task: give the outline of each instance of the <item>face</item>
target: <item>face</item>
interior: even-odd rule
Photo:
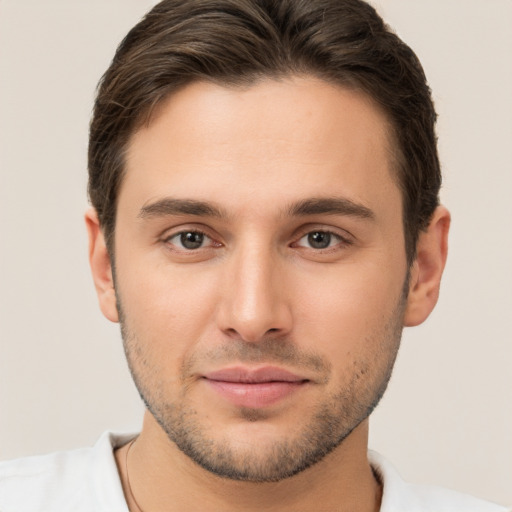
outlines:
[[[405,304],[404,289],[407,274],[400,193],[394,181],[388,127],[383,114],[364,96],[309,77],[280,81],[263,81],[243,90],[198,82],[182,89],[160,107],[149,124],[134,135],[128,148],[125,177],[119,195],[115,241],[115,286],[126,352],[136,384],[151,413],[174,443],[201,466],[223,477],[254,481],[276,481],[301,471],[334,450],[370,413],[386,388],[399,344]]]

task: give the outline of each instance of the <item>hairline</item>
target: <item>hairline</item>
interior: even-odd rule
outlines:
[[[101,222],[108,251],[113,264],[115,257],[115,238],[118,203],[126,172],[126,157],[133,139],[141,129],[150,127],[166,104],[172,97],[191,85],[201,83],[210,83],[227,89],[238,90],[248,89],[266,81],[274,81],[279,82],[297,78],[307,78],[321,81],[335,87],[356,93],[373,108],[379,112],[384,123],[384,130],[386,142],[386,150],[389,160],[389,170],[390,176],[400,193],[400,203],[404,241],[404,245],[408,266],[412,265],[416,255],[416,240],[409,254],[408,241],[408,231],[406,222],[405,197],[406,192],[401,181],[401,175],[407,171],[407,166],[397,132],[398,130],[393,121],[391,115],[363,85],[350,76],[336,79],[316,71],[305,71],[301,72],[291,69],[287,71],[269,71],[265,73],[256,73],[225,77],[219,77],[204,75],[189,78],[176,85],[170,84],[162,92],[151,104],[141,110],[128,133],[120,152],[121,159],[112,218],[105,222]]]

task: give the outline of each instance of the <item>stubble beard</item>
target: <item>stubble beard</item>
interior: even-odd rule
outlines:
[[[186,384],[182,385],[182,395],[172,402],[166,399],[166,393],[151,376],[155,374],[144,354],[144,349],[136,335],[129,329],[118,296],[118,307],[124,348],[131,373],[139,393],[147,408],[172,442],[188,457],[204,469],[220,477],[238,481],[247,481],[256,483],[277,482],[301,472],[320,461],[339,446],[361,422],[367,418],[378,404],[388,385],[400,343],[405,305],[403,294],[393,313],[381,330],[369,339],[362,341],[378,348],[371,361],[354,361],[353,373],[349,382],[317,404],[311,404],[315,412],[294,437],[284,436],[262,446],[252,446],[249,442],[244,450],[234,446],[231,439],[223,435],[212,436],[205,425],[200,411],[191,406],[186,397]],[[260,343],[232,342],[223,351],[222,357],[229,356],[232,361],[245,362],[279,363],[307,361],[328,371],[330,363],[318,357],[299,354],[294,346],[281,339],[270,338]],[[240,408],[240,419],[249,422],[265,421],[265,412],[256,409]],[[182,367],[181,380],[185,380],[187,367],[191,365],[190,361]]]

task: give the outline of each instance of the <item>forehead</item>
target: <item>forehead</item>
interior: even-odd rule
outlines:
[[[385,197],[401,205],[394,181],[391,129],[384,115],[366,95],[309,77],[296,77],[283,80],[265,80],[246,87],[229,87],[203,82],[192,83],[168,98],[155,110],[149,123],[134,134],[130,141],[127,153],[125,178],[120,191],[119,202],[138,208],[143,202],[167,195],[212,201],[217,199],[227,207],[240,208],[252,204],[273,206],[277,198],[291,203],[300,196],[344,195],[363,204]]]

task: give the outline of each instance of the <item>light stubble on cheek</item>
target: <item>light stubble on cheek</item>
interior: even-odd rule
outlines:
[[[163,261],[135,257],[133,242],[138,240],[128,221],[124,222],[126,242],[119,254],[123,271],[121,291],[116,287],[121,327],[128,363],[141,397],[172,443],[203,468],[223,477],[251,481],[280,480],[312,465],[334,449],[369,415],[386,389],[398,348],[403,318],[403,300],[397,297],[400,274],[398,212],[388,205],[399,204],[399,190],[388,181],[382,116],[353,93],[323,86],[303,89],[273,81],[263,96],[242,98],[238,91],[232,102],[223,89],[221,106],[231,114],[229,123],[219,116],[218,91],[204,103],[199,102],[209,85],[197,84],[190,95],[177,100],[133,140],[119,205],[120,219],[128,219],[133,205],[164,190],[215,198],[231,212],[241,212],[249,218],[258,210],[274,215],[274,202],[281,205],[284,192],[292,198],[307,197],[314,190],[329,194],[335,183],[351,196],[362,196],[381,217],[382,241],[368,235],[377,251],[370,251],[364,244],[336,265],[307,266],[314,271],[296,276],[300,295],[288,290],[285,295],[294,313],[305,313],[291,329],[292,337],[270,337],[251,343],[223,336],[209,311],[217,296],[210,279],[199,279],[186,265],[171,275],[156,270]],[[311,378],[304,392],[300,390],[286,403],[258,409],[238,408],[219,399],[215,403],[200,381],[203,372],[237,364],[275,364]],[[240,126],[256,127],[263,136],[256,145],[241,132]],[[191,109],[202,113],[204,132],[197,132],[196,116],[190,116]],[[316,124],[297,122],[313,112]],[[215,329],[215,340],[204,340],[206,329]],[[311,173],[311,153],[319,156],[313,163],[318,172]],[[247,224],[231,223],[232,229],[247,228]],[[272,105],[259,100],[272,97]],[[248,112],[242,105],[254,105]],[[274,164],[261,167],[261,161]]]
[[[382,397],[390,377],[400,341],[405,300],[403,295],[392,312],[371,332],[357,342],[358,350],[344,360],[332,362],[325,356],[315,352],[300,351],[294,342],[286,338],[270,337],[257,343],[248,343],[241,340],[229,340],[224,345],[195,352],[185,357],[175,368],[177,376],[168,375],[171,369],[164,368],[162,355],[155,353],[148,333],[142,334],[134,332],[124,314],[120,298],[118,302],[124,346],[132,375],[144,403],[170,439],[182,452],[206,470],[225,478],[258,482],[280,480],[291,476],[315,464],[338,446],[371,413]],[[236,425],[249,424],[265,432],[265,426],[275,420],[275,412],[248,408],[239,408],[226,416],[222,411],[207,411],[208,405],[198,397],[198,381],[202,370],[240,363],[286,365],[290,370],[307,371],[312,377],[314,389],[308,402],[293,404],[300,412],[300,422],[292,414],[293,422],[276,435],[259,438],[257,451],[251,441],[257,438],[259,430],[253,431],[255,437],[234,436],[222,427],[230,416]]]

